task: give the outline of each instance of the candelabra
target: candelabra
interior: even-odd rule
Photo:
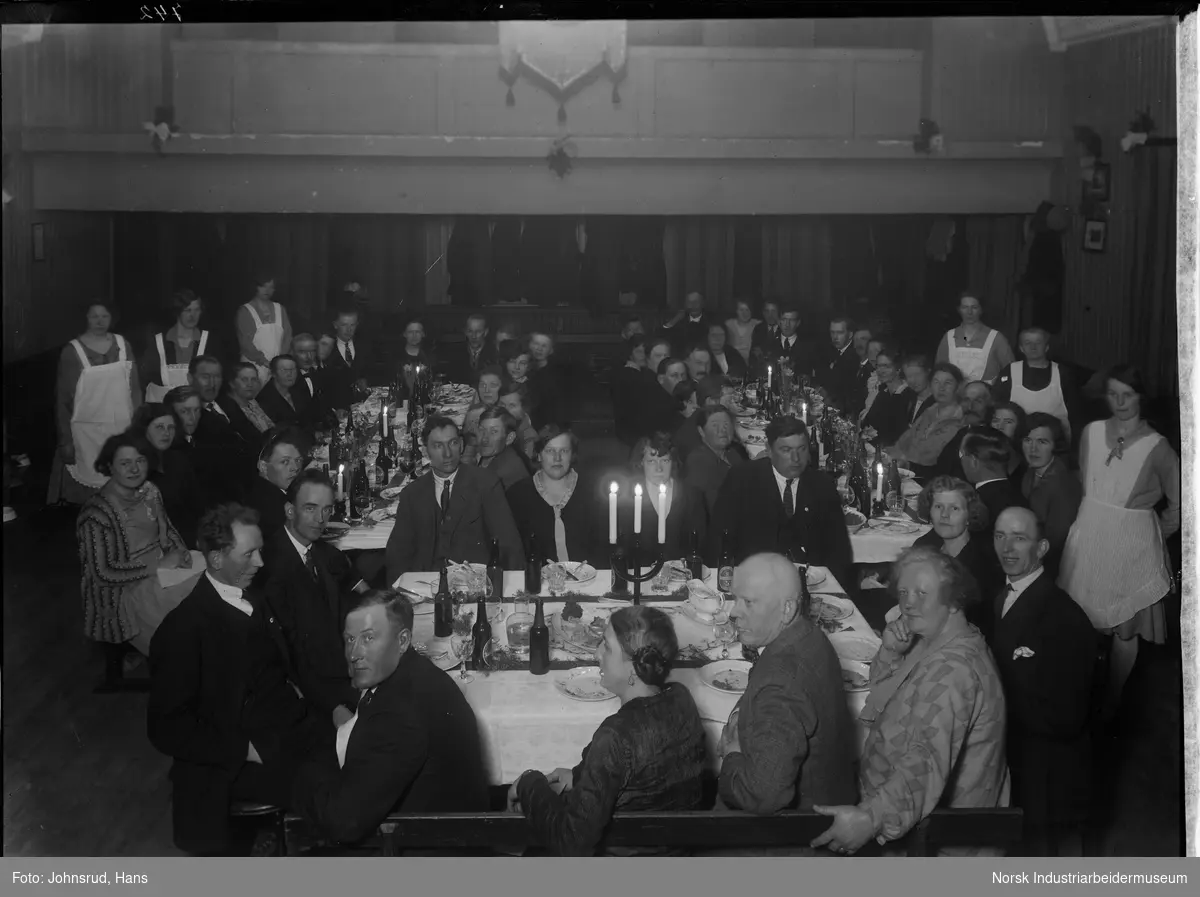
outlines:
[[[632,605],[640,605],[641,584],[655,578],[662,570],[664,563],[662,545],[655,542],[652,549],[642,547],[640,534],[636,534],[626,541],[623,547],[619,540],[612,553],[611,566],[613,577],[612,585],[614,594],[626,592],[630,583],[633,585]],[[651,565],[648,573],[641,573],[643,561],[648,561]]]

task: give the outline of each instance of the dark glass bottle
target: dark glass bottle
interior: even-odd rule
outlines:
[[[902,484],[897,462],[894,459],[890,461],[889,465],[885,495],[885,501],[889,506],[896,500],[902,496]]]
[[[612,555],[611,594],[626,594],[629,590],[629,583],[615,571],[619,568],[623,570],[626,559],[623,541],[619,535],[617,544],[612,546],[611,557]],[[641,571],[634,571],[635,574]]]
[[[807,581],[808,577],[808,567],[806,563],[799,568],[799,572],[801,580],[801,601],[800,612],[807,617],[811,612],[812,600]]]
[[[727,528],[723,533],[722,540],[722,546],[718,576],[718,588],[721,593],[728,595],[732,593],[732,588],[734,565],[731,547],[731,539],[730,532]]]
[[[476,619],[472,631],[472,665],[476,670],[485,668],[489,663],[491,652],[492,626],[488,619],[485,597],[481,595],[478,600],[477,605]]]
[[[865,456],[861,448],[858,457],[849,459],[849,485],[855,496],[855,506],[864,516],[870,518],[871,514],[871,489],[869,476],[866,471]]]
[[[525,577],[525,591],[531,595],[539,595],[542,589],[542,562],[534,535],[530,533],[530,542],[526,558]]]
[[[370,487],[365,460],[359,459],[354,475],[351,490],[351,513],[353,517],[362,517],[371,509]]]
[[[535,599],[535,617],[533,625],[529,632],[529,646],[530,672],[536,675],[543,675],[550,670],[550,656],[549,631],[544,618],[543,600],[539,597]]]
[[[487,571],[492,587],[492,600],[497,601],[502,601],[504,596],[504,567],[502,562],[499,541],[493,538],[491,542],[490,557]]]
[[[377,475],[376,480],[378,491],[386,488],[389,484],[392,471],[395,465],[392,458],[390,446],[392,442],[389,427],[389,437],[381,439],[376,462]]]
[[[447,567],[444,563],[440,572],[438,589],[434,599],[435,631],[435,638],[450,638],[453,633],[454,605],[452,596],[448,586]]]
[[[703,579],[703,560],[700,551],[698,534],[693,530],[690,536],[690,551],[688,559],[689,574],[692,579]]]

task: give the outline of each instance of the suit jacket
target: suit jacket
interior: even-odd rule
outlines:
[[[313,429],[320,427],[325,422],[325,418],[332,413],[332,407],[328,403],[326,396],[327,368],[315,367],[309,373],[313,388],[312,393],[308,390],[303,371],[299,373],[296,384],[292,391],[293,400],[300,415],[300,424]]]
[[[692,452],[703,444],[698,425],[699,416],[702,412],[698,410],[684,420],[672,435],[672,440],[681,460],[686,460]]]
[[[281,530],[286,520],[285,510],[286,500],[286,493],[263,477],[257,476],[248,495],[248,504],[260,514],[260,529],[265,543]]]
[[[605,521],[599,516],[607,511],[607,504],[601,506],[595,484],[580,476],[574,492],[561,513],[566,535],[567,552],[571,561],[576,562],[604,556],[604,540],[607,534]],[[554,512],[538,492],[532,477],[526,477],[514,484],[507,492],[507,499],[517,526],[527,550],[531,543],[536,545],[540,557],[549,561],[558,558],[554,532],[555,523]]]
[[[644,385],[639,403],[637,437],[650,436],[659,431],[674,435],[685,420],[679,410],[679,402],[666,392],[656,378],[647,375],[648,382]]]
[[[816,364],[812,347],[806,342],[798,332],[795,335],[795,340],[790,348],[784,348],[782,336],[764,346],[764,364],[775,364],[778,357],[784,357],[789,361],[797,375],[813,378],[816,373]]]
[[[388,582],[394,582],[405,572],[439,570],[445,559],[478,563],[489,563],[491,538],[499,539],[506,569],[523,569],[522,545],[500,481],[490,470],[460,464],[452,487],[449,513],[443,521],[435,497],[434,475],[430,471],[401,492],[393,530],[388,540],[385,553]]]
[[[507,446],[485,465],[479,464],[482,468],[491,472],[499,479],[503,488],[507,490],[519,481],[530,477],[529,469],[523,457],[517,450],[515,444]]]
[[[828,392],[835,405],[849,413],[854,413],[855,382],[859,361],[852,345],[839,353],[827,342],[816,354],[815,364],[817,384]]]
[[[206,507],[207,501],[194,468],[190,448],[173,447],[162,453],[157,466],[153,466],[148,477],[160,490],[167,515],[189,548],[196,548],[196,526]]]
[[[721,486],[731,470],[748,463],[742,455],[732,449],[726,451],[724,463],[707,445],[702,444],[690,452],[687,457],[685,482],[690,486],[700,490],[704,494],[711,521]]]
[[[911,412],[910,403],[913,393],[906,387],[898,393],[892,393],[882,386],[863,419],[863,427],[872,427],[876,430],[881,446],[894,445],[910,424],[907,415]]]
[[[732,542],[731,548],[736,564],[755,553],[766,551],[791,552],[795,560],[829,568],[846,589],[853,589],[849,577],[853,554],[836,486],[825,473],[810,467],[802,474],[796,486],[796,508],[790,521],[785,518],[783,502],[769,457],[763,457],[731,469],[719,491],[713,515],[714,530],[729,530]]]
[[[752,354],[756,350],[769,355],[779,343],[780,331],[778,325],[771,329],[764,320],[760,325],[756,326],[752,334]]]
[[[693,322],[685,311],[684,317],[672,327],[659,327],[658,336],[670,340],[676,357],[683,358],[691,347],[698,345],[707,346],[707,336],[710,323],[715,322],[716,318],[712,318],[704,312],[698,322]]]
[[[306,385],[298,379],[296,385],[289,392],[290,403],[279,391],[273,381],[267,383],[260,391],[256,398],[259,405],[276,425],[299,424],[305,420],[309,405],[312,400],[308,393]]]
[[[323,388],[328,407],[335,409],[348,408],[354,403],[353,384],[360,379],[368,377],[371,363],[370,354],[365,338],[356,335],[354,342],[354,359],[352,365],[348,366],[336,342],[333,350],[325,363]]]
[[[494,344],[491,340],[486,340],[477,360],[472,360],[469,346],[465,341],[438,353],[443,359],[444,372],[449,382],[467,384],[475,387],[484,368],[499,364]]]
[[[335,750],[326,749],[302,769],[296,783],[294,801],[299,811],[332,840],[351,844],[371,835],[390,812],[478,812],[488,808],[488,789],[476,716],[453,679],[411,648],[401,658],[396,670],[359,704],[356,721],[346,747],[344,767],[338,768]]]
[[[327,717],[339,704],[354,710],[359,696],[352,684],[344,651],[343,632],[344,618],[356,602],[352,587],[360,580],[349,560],[335,547],[319,540],[310,549],[321,579],[314,580],[282,526],[264,543],[264,565],[258,577],[267,605],[280,624],[300,690]]]
[[[234,433],[257,455],[265,440],[265,433],[261,431],[253,424],[233,398],[227,394],[223,394],[216,402],[225,411],[229,419],[229,424]]]
[[[1028,502],[1017,487],[1007,476],[975,488],[979,497],[988,508],[992,525],[994,525],[999,515],[1008,507],[1028,507]]]
[[[257,475],[256,466],[258,451],[226,418],[206,408],[202,411],[191,445],[191,458],[202,487],[210,505],[244,500]]]
[[[904,430],[908,429],[915,421],[923,413],[936,402],[932,394],[923,399],[918,402],[917,393],[909,389],[904,394],[906,398],[905,419]]]
[[[276,622],[254,591],[243,592],[256,611],[249,617],[223,600],[204,574],[191,593],[163,619],[150,644],[151,685],[147,714],[148,737],[158,751],[172,757],[174,842],[180,849],[194,853],[222,853],[228,849],[228,815],[232,784],[247,762],[249,743],[253,743],[265,766],[294,762],[294,754],[309,747],[316,732],[306,706],[288,684],[285,646]]]
[[[1014,803],[1024,809],[1028,825],[1079,824],[1087,818],[1090,805],[1092,692],[1096,667],[1096,635],[1084,610],[1043,571],[1017,599],[1005,616],[1000,615],[1007,592],[997,593],[991,603],[996,620],[991,645],[1004,688],[1008,708],[1007,757],[1012,776]]]

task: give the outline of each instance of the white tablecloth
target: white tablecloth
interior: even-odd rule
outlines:
[[[461,683],[457,669],[448,673],[458,682],[479,720],[486,767],[492,784],[508,783],[526,769],[549,771],[558,767],[574,767],[601,722],[620,708],[616,699],[591,703],[572,700],[561,693],[553,683],[567,671],[553,670],[540,677],[525,671],[499,671],[484,675],[475,671],[473,682]],[[723,727],[739,696],[714,690],[701,682],[699,668],[673,670],[670,679],[687,685],[696,703],[706,729],[709,766],[714,772],[720,768],[716,750]],[[711,627],[700,625],[679,612],[680,602],[657,602],[648,594],[642,603],[671,612],[680,645],[712,643]],[[429,594],[429,583],[436,581],[435,573],[410,573],[400,577],[399,586],[421,594]],[[425,613],[415,616],[413,641],[426,642],[433,638],[433,614]],[[609,576],[604,570],[591,583],[571,584],[571,591],[600,596],[608,590]],[[846,623],[855,634],[879,641],[856,607]],[[814,594],[845,592],[832,575],[820,567],[827,579],[812,590]],[[524,586],[524,572],[505,572],[505,593],[510,595]],[[851,714],[856,720],[866,698],[866,692],[846,693]],[[493,632],[500,646],[507,644],[503,621],[493,623]],[[543,606],[547,616],[562,610],[562,602],[549,601]],[[730,658],[741,658],[741,646],[730,647]],[[715,659],[721,655],[719,646],[707,652]],[[510,602],[502,608],[505,617],[514,610]],[[859,740],[860,749],[866,734],[860,723]],[[616,602],[588,607],[617,607]]]

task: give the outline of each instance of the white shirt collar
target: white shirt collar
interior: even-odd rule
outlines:
[[[311,546],[306,547],[295,538],[286,524],[283,528],[291,542],[301,557],[302,561],[306,561],[310,550],[311,550]]]
[[[1036,581],[1045,568],[1040,565],[1037,569],[1016,580],[1008,579],[1008,583],[1014,590],[1007,594],[1001,613],[1001,617],[1007,614],[1011,607],[1029,586]]]
[[[1007,478],[1001,477],[995,477],[977,483],[973,486],[977,490],[984,485],[988,484],[992,482],[1002,482]]]
[[[689,312],[689,322],[694,323],[700,323],[703,319],[703,311],[698,315],[691,315]]]
[[[779,492],[782,500],[785,496],[784,493],[787,486],[787,479],[782,476],[772,465],[771,469],[776,481]],[[798,477],[793,482],[792,490],[793,494],[793,501],[795,498],[798,485]]]
[[[454,472],[447,477],[443,477],[434,472],[433,475],[435,483],[439,488],[447,482],[451,482],[452,487],[458,472],[458,467]]]
[[[243,590],[239,588],[225,584],[215,579],[207,570],[205,574],[222,600],[241,611],[248,616],[253,615],[253,606],[243,596]]]

